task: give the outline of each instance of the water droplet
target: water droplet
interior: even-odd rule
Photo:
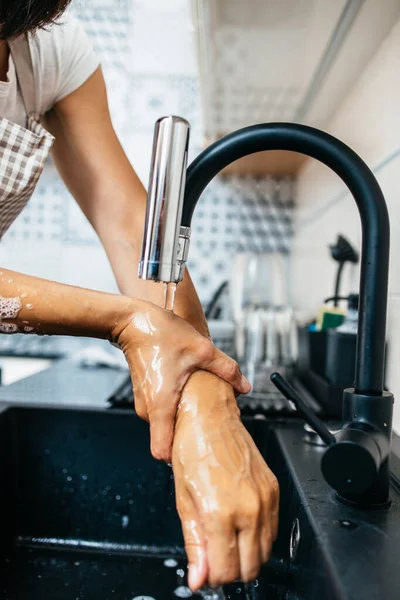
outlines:
[[[82,480],[85,481],[88,479],[88,476],[84,474],[82,474],[81,477]]]
[[[122,517],[122,528],[127,528],[129,524],[129,516],[125,515],[123,516]]]
[[[32,310],[33,309],[33,305],[29,303],[27,305],[26,303],[26,307],[28,310]]]
[[[80,561],[75,561],[74,564],[74,566],[80,566]]]
[[[172,558],[168,558],[170,559],[166,559],[163,564],[167,567],[172,568],[176,567],[178,564],[176,560]]]
[[[182,569],[178,569],[176,572],[178,576],[179,577],[183,578],[185,574],[184,570]]]
[[[190,589],[186,586],[178,586],[174,591],[175,596],[176,596],[180,598],[188,598],[192,596],[193,595]]]
[[[132,500],[131,498],[128,502],[129,505],[132,505],[134,502],[133,498]]]
[[[253,583],[253,587],[256,588],[259,586],[259,583],[257,579],[255,579]]]
[[[72,481],[72,477],[70,476],[69,476],[66,478],[68,482],[71,482]]]
[[[339,520],[339,523],[341,527],[351,529],[358,527],[359,526],[355,523],[349,520]]]
[[[120,495],[116,495],[115,498],[117,501],[121,500],[121,496]]]
[[[154,598],[149,596],[145,596],[141,595],[142,596],[137,596],[132,599],[133,600],[155,600]]]
[[[62,471],[64,474],[68,473],[68,470],[64,468]]]

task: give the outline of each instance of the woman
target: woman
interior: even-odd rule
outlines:
[[[138,280],[134,274],[138,265],[145,210],[145,191],[127,159],[112,128],[101,69],[84,33],[76,21],[66,15],[56,24],[52,24],[69,4],[69,0],[0,0],[0,191],[0,238],[29,200],[50,150],[61,176],[96,231],[106,251],[122,294],[118,296],[68,286],[0,269],[0,330],[5,333],[14,332],[79,335],[109,339],[121,347],[128,361],[135,390],[135,407],[138,414],[150,423],[152,453],[157,459],[172,460],[177,490],[177,506],[182,522],[190,568],[189,583],[194,590],[206,583],[217,585],[240,578],[246,581],[255,577],[262,562],[268,559],[277,528],[278,490],[276,480],[264,462],[240,420],[233,390],[246,394],[250,387],[235,362],[216,349],[210,341],[202,309],[188,274],[178,288],[175,306],[177,316],[162,309],[163,291],[159,285]]]

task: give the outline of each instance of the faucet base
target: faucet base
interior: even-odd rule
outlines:
[[[388,457],[382,465],[377,475],[373,484],[370,488],[359,494],[346,493],[346,495],[337,492],[337,499],[341,502],[350,506],[361,509],[376,510],[386,509],[390,507],[391,502],[389,494],[390,488],[390,461]]]
[[[347,498],[342,497],[339,493],[335,492],[335,497],[338,501],[347,506],[363,510],[388,510],[390,507],[392,502],[390,498],[386,501],[374,504],[375,503],[370,503],[364,504],[360,501],[354,501]]]
[[[336,435],[336,443],[329,447],[322,458],[321,467],[325,479],[338,494],[340,499],[348,502],[355,506],[367,508],[375,508],[387,506],[389,499],[389,489],[390,483],[389,460],[392,429],[393,400],[393,394],[385,391],[380,395],[359,394],[352,388],[344,390],[343,401],[343,414],[344,426]]]

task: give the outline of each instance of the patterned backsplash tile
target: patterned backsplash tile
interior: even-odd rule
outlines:
[[[201,114],[198,90],[198,79],[188,2],[184,0],[154,0],[150,3],[146,0],[93,0],[89,3],[81,0],[74,3],[74,11],[82,21],[100,58],[107,85],[110,108],[115,129],[129,158],[143,183],[147,185],[154,121],[165,114],[178,114],[191,122],[190,161],[201,151],[203,144]],[[202,301],[206,302],[220,283],[230,277],[235,251],[274,252],[289,253],[292,233],[293,185],[291,179],[278,181],[268,177],[257,179],[238,177],[221,177],[213,181],[204,192],[194,216],[189,266]],[[105,255],[92,228],[61,181],[51,161],[46,168],[33,198],[1,242],[2,263],[13,268],[70,283],[82,284],[83,270],[85,274],[84,286],[112,291],[116,290]],[[82,270],[80,256],[90,256],[92,268]]]

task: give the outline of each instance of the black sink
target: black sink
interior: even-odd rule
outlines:
[[[0,597],[11,600],[98,600],[132,600],[138,597],[171,600],[189,593],[186,584],[186,565],[180,524],[175,508],[173,474],[169,467],[154,460],[149,452],[148,426],[131,411],[99,408],[59,408],[2,404],[0,408],[1,540]],[[279,535],[271,561],[262,571],[255,585],[234,584],[225,588],[227,598],[327,600],[392,600],[400,598],[400,580],[397,565],[397,549],[400,537],[399,518],[399,496],[393,487],[391,510],[363,512],[344,505],[336,500],[320,474],[319,463],[323,449],[305,444],[302,425],[293,421],[279,424],[247,417],[244,422],[267,461],[278,477],[281,487],[281,511]]]
[[[33,597],[37,600],[91,600],[95,598],[123,600],[144,596],[161,600],[176,598],[190,593],[186,586],[186,566],[180,522],[176,512],[172,469],[154,460],[149,453],[148,426],[133,413],[96,410],[73,410],[25,407],[3,408],[0,417],[0,464],[2,485],[0,491],[2,522],[1,575],[1,599],[22,600]],[[271,587],[261,577],[255,586],[234,585],[226,588],[226,594],[234,598],[265,598],[282,598],[287,598],[287,581],[278,579]],[[246,424],[253,435],[257,436],[258,424],[251,420]],[[263,423],[262,430],[266,441],[266,427]]]

